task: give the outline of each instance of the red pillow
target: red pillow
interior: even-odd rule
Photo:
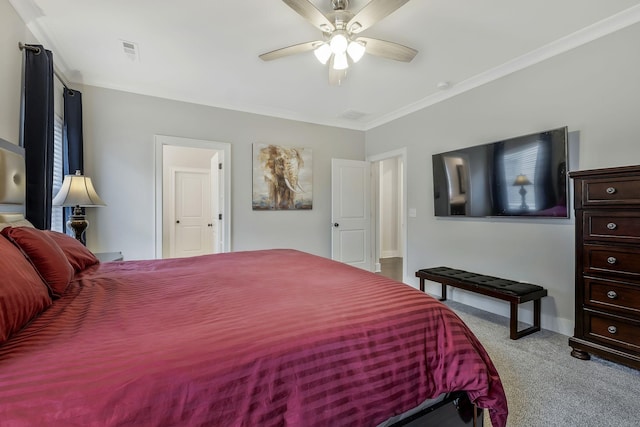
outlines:
[[[18,331],[37,315],[52,304],[46,287],[38,273],[24,256],[22,252],[4,238],[0,237],[0,308],[0,345],[4,342],[14,333]]]
[[[27,227],[7,227],[0,232],[23,251],[48,286],[53,296],[59,297],[63,294],[74,275],[74,270],[68,261],[64,253],[52,238],[50,237],[41,230]]]
[[[99,261],[94,254],[90,251],[80,242],[76,239],[63,233],[48,230],[44,232],[52,238],[64,253],[68,261],[76,273],[81,271],[90,266],[98,263]]]

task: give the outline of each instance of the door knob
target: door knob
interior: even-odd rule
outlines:
[[[339,223],[334,223],[333,226],[335,227],[339,227]]]
[[[181,222],[178,220],[176,220],[176,224],[179,224]]]

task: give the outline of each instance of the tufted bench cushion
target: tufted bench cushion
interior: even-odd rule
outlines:
[[[544,290],[542,286],[531,284],[490,276],[473,273],[462,270],[458,270],[447,267],[436,267],[427,269],[419,270],[432,274],[452,278],[467,283],[492,289],[508,294],[522,296],[534,292]]]

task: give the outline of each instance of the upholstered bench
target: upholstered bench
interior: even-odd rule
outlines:
[[[515,340],[540,330],[541,297],[547,296],[547,290],[537,285],[525,283],[453,269],[448,267],[437,267],[418,270],[415,274],[420,280],[420,290],[425,291],[425,279],[442,284],[442,291],[440,300],[444,302],[447,298],[447,285],[469,291],[489,296],[510,302],[510,338]],[[533,325],[518,332],[518,305],[533,300]]]

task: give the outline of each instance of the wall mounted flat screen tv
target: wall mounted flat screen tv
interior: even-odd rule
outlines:
[[[433,155],[434,208],[436,216],[504,217],[569,218],[568,204],[567,175],[568,132],[567,127],[560,128]]]

